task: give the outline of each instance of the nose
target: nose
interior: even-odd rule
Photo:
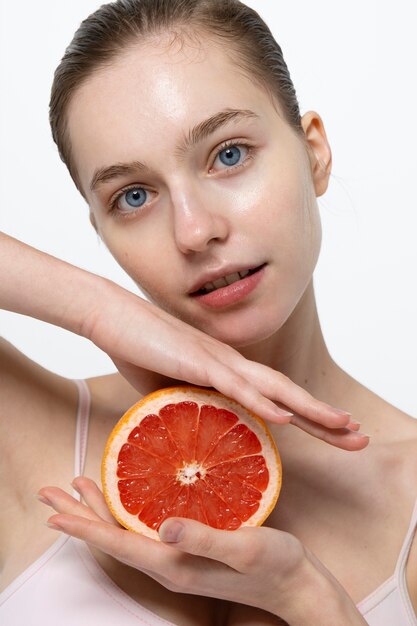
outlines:
[[[226,240],[229,233],[229,223],[217,200],[213,197],[202,199],[195,189],[185,192],[183,188],[181,193],[172,196],[174,228],[174,237],[179,250],[185,254],[204,251],[215,242],[221,242]]]

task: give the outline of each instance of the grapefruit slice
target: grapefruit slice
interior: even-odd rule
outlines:
[[[274,508],[281,488],[282,472],[281,460],[274,441],[263,420],[233,400],[212,389],[189,386],[163,388],[146,396],[128,410],[115,426],[106,444],[102,464],[102,486],[107,505],[120,525],[159,541],[158,528],[167,517],[176,516],[195,519],[218,529],[235,530],[242,526],[260,526]]]

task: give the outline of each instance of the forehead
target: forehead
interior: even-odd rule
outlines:
[[[246,76],[222,49],[212,41],[203,40],[199,46],[184,42],[179,46],[169,46],[153,37],[148,43],[130,47],[109,66],[97,70],[73,95],[68,111],[68,128],[74,159],[84,188],[95,167],[142,156],[145,161],[149,153],[172,153],[175,145],[180,143],[189,128],[226,107],[254,110],[261,118],[270,115],[273,108],[268,94]]]

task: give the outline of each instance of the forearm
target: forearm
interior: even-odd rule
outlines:
[[[286,621],[291,626],[333,626],[337,625],[350,626],[367,626],[367,622],[358,610],[350,597],[341,585],[312,553],[306,551],[307,555],[305,563],[299,574],[299,578],[296,584],[288,592],[287,599],[280,598],[279,605],[274,613]]]
[[[81,335],[87,336],[89,331],[89,319],[104,301],[111,285],[115,287],[110,281],[72,265],[36,249],[0,232],[0,308],[36,318],[61,327]]]
[[[347,594],[342,595],[329,586],[325,585],[317,585],[317,587],[311,589],[311,593],[307,594],[299,593],[299,599],[295,598],[292,607],[278,615],[285,620],[289,626],[333,626],[337,625],[350,626],[366,626],[367,623]]]

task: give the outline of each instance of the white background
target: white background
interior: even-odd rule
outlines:
[[[335,361],[363,384],[399,408],[417,417],[417,331],[417,252],[416,181],[417,39],[415,32],[417,13],[415,1],[358,0],[342,3],[331,0],[273,2],[269,0],[247,1],[264,17],[281,46],[298,94],[302,113],[314,109],[322,116],[333,153],[333,175],[328,192],[319,201],[323,226],[322,252],[314,275],[319,313],[326,342]],[[48,126],[48,101],[53,72],[80,21],[102,3],[92,0],[59,1],[0,0],[0,76],[1,84],[0,112],[1,128],[0,155],[0,229],[32,245],[133,289],[133,284],[116,265],[89,225],[87,208],[58,157]],[[108,357],[84,339],[44,323],[7,312],[0,312],[0,333],[43,366],[69,377],[85,377],[111,372],[114,368]]]

